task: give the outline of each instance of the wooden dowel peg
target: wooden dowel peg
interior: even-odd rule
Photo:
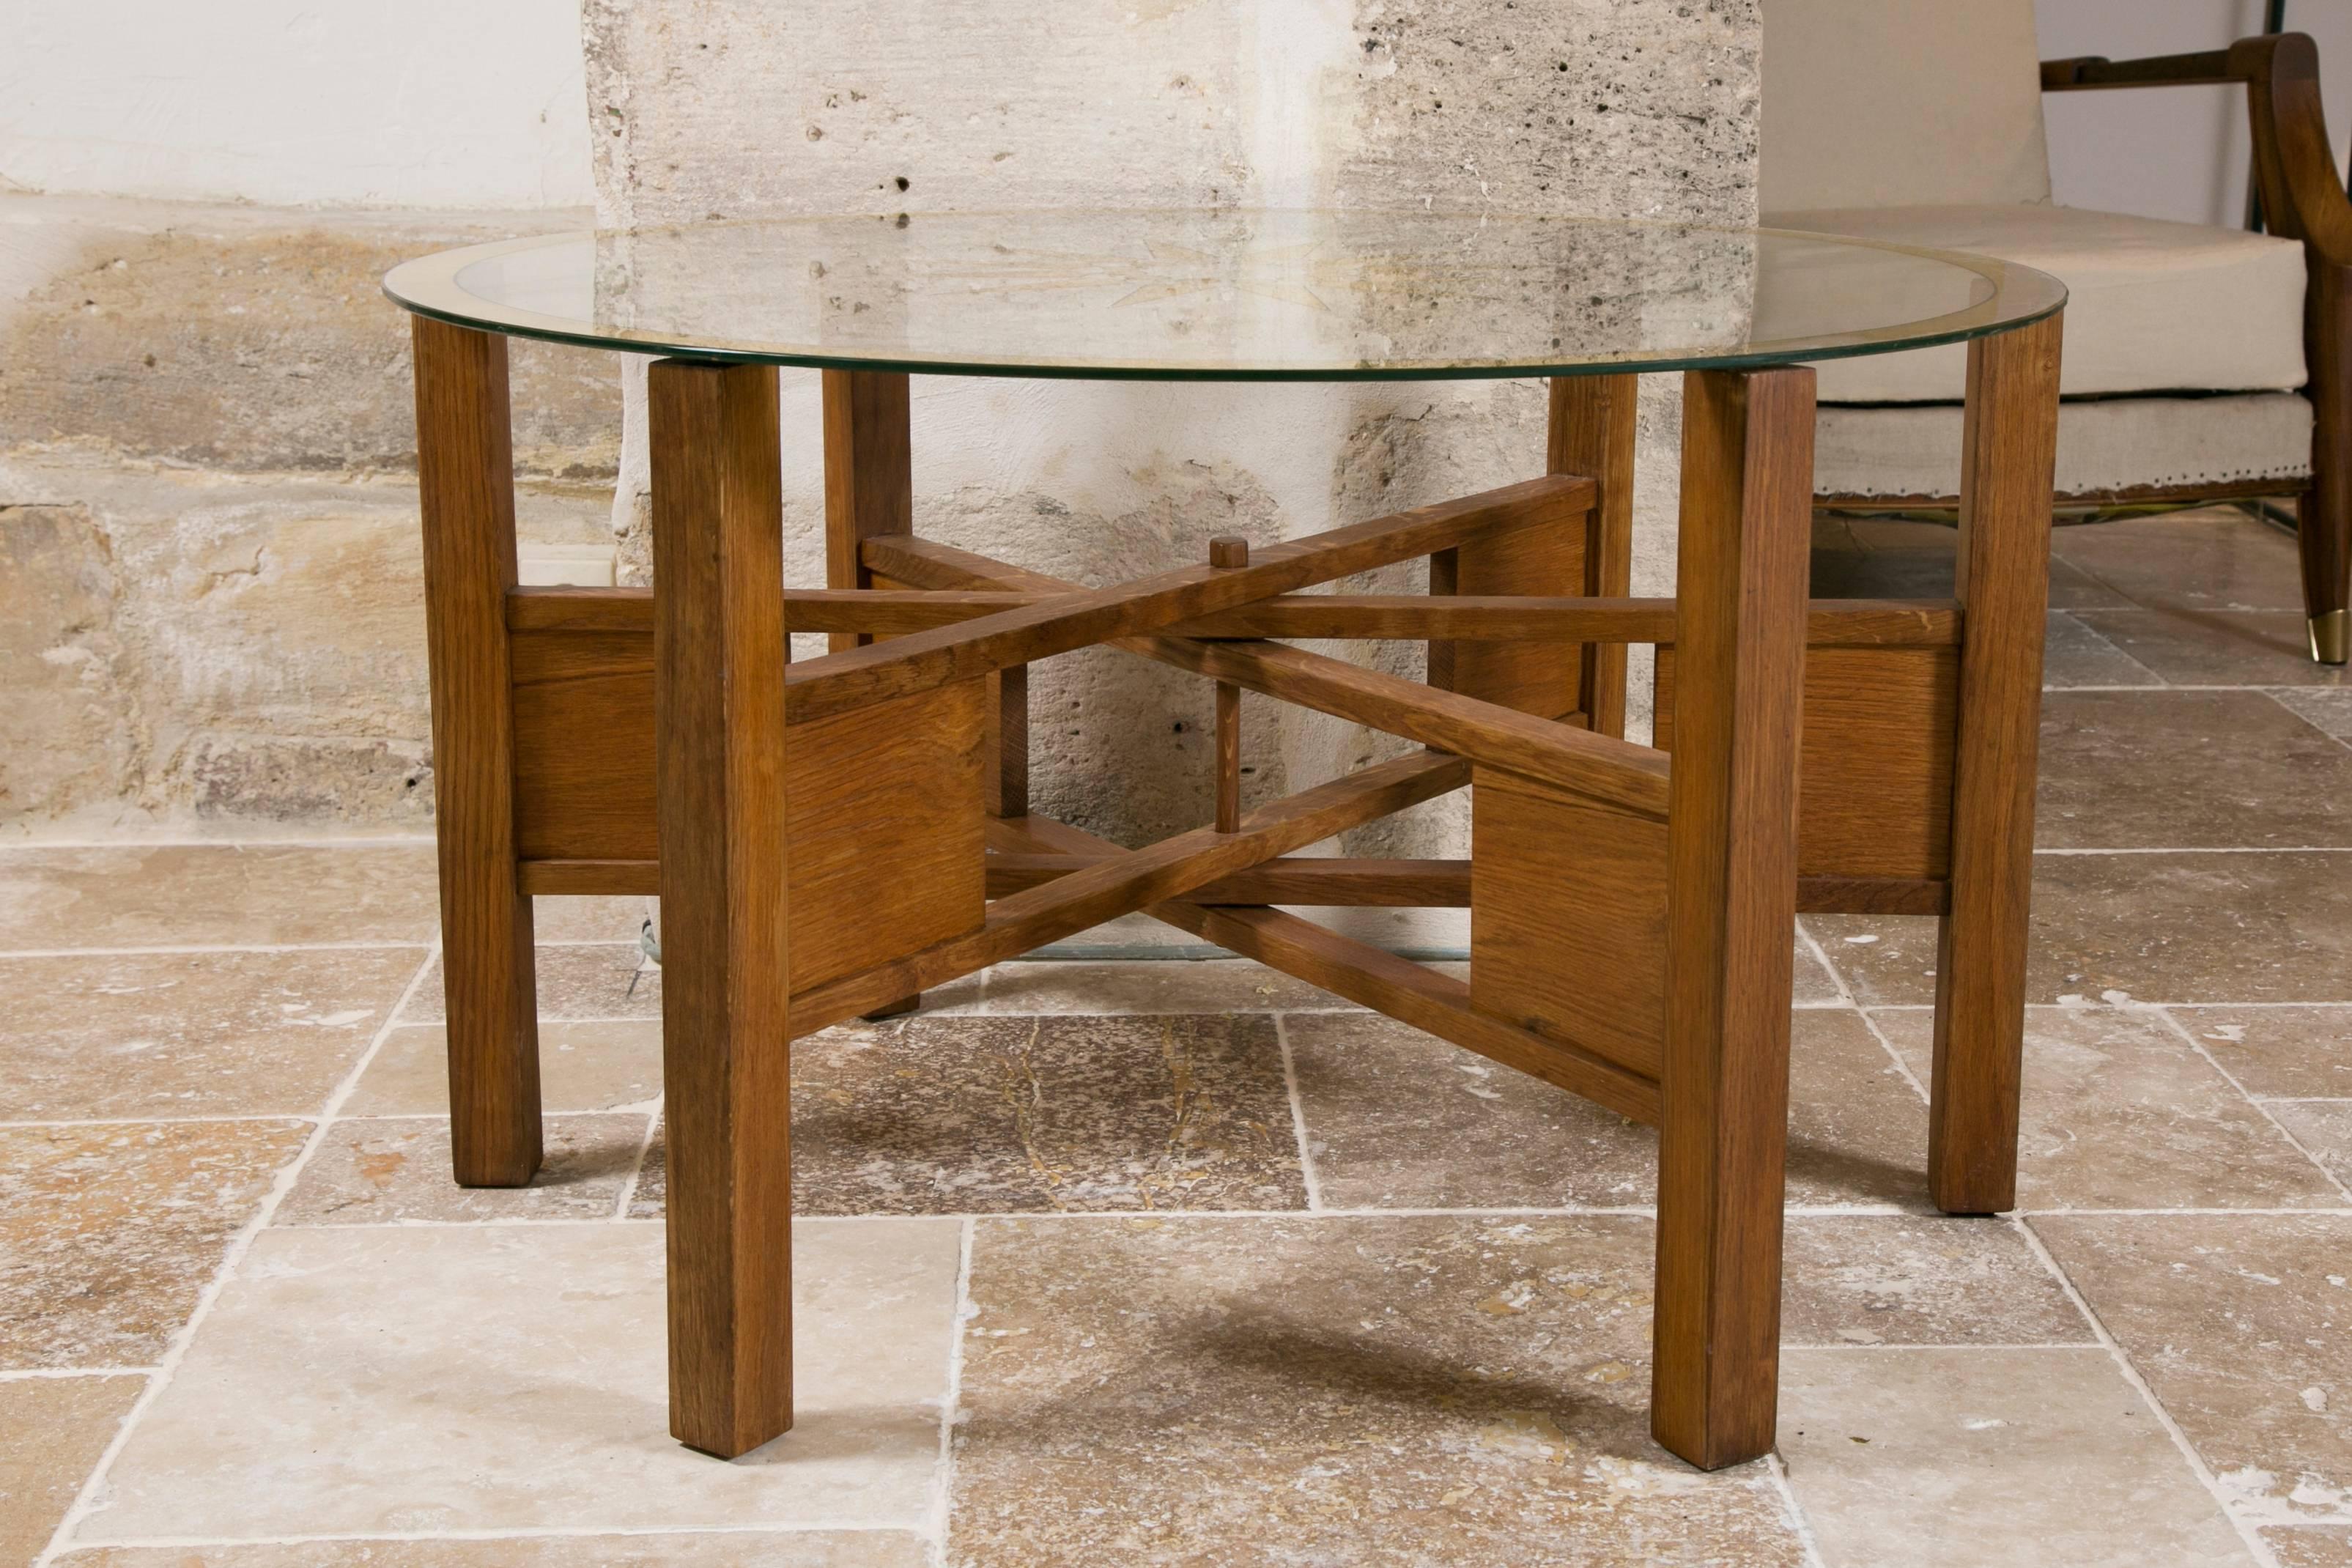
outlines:
[[[1215,687],[1215,828],[1220,834],[1238,833],[1240,822],[1241,689],[1232,682],[1219,681]],[[1220,535],[1209,541],[1210,563],[1213,568],[1246,567],[1249,558],[1249,542],[1240,536]]]

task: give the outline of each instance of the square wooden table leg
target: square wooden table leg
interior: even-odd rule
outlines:
[[[1970,343],[1957,587],[1964,618],[1954,783],[1949,909],[1940,924],[1928,1157],[1931,1197],[1947,1213],[1990,1214],[2014,1206],[2042,652],[2046,607],[2062,324],[2054,315],[2039,323]]]
[[[1594,479],[1598,489],[1587,523],[1580,594],[1592,597],[1623,597],[1631,593],[1633,507],[1640,377],[1631,374],[1559,377],[1550,384],[1548,442],[1548,472],[1585,475]],[[1599,732],[1622,738],[1625,724],[1628,646],[1621,642],[1583,645],[1577,704],[1588,716],[1589,726]]]
[[[425,572],[453,1161],[456,1181],[467,1186],[511,1187],[528,1184],[542,1156],[531,900],[518,888],[512,707],[505,596],[517,579],[507,339],[417,316],[412,320]]]
[[[649,370],[649,410],[655,564],[656,788],[664,924],[664,1062],[667,1162],[668,1329],[672,1433],[689,1447],[730,1458],[778,1436],[792,1425],[787,868],[784,783],[786,646],[783,612],[777,382],[773,368],[660,360]]]
[[[863,561],[862,542],[871,536],[912,534],[910,377],[898,373],[830,370],[821,372],[825,512],[826,580],[829,589],[872,589],[875,578]],[[918,994],[896,1000],[862,1016],[877,1021],[919,1011],[922,997]],[[847,632],[830,637],[829,651],[839,652],[871,644],[872,636]]]
[[[1666,1012],[1663,1054],[1653,1430],[1664,1447],[1708,1469],[1759,1457],[1774,1444],[1797,836],[1798,778],[1808,584],[1814,407],[1814,373],[1802,367],[1750,373],[1696,372],[1685,378],[1673,763],[1668,801]]]

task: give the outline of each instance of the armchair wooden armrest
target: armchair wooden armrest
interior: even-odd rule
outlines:
[[[2246,87],[2262,202],[2273,234],[2305,242],[2315,266],[2352,267],[2352,204],[2333,156],[2321,100],[2317,48],[2306,34],[2286,34],[2242,38],[2227,49],[2116,62],[2099,56],[2043,61],[2041,79],[2044,91],[2092,90],[2145,87],[2241,84]]]

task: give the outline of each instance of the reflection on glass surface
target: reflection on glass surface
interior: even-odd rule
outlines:
[[[396,268],[385,289],[401,304],[465,324],[616,347],[723,353],[778,362],[1033,374],[1336,378],[1795,361],[1947,342],[2038,318],[2063,301],[2063,289],[2045,275],[1992,261],[1791,234],[1553,217],[1375,211],[1061,211],[802,219],[542,237],[443,254]]]

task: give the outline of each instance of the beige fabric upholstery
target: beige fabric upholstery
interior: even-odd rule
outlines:
[[[1760,199],[1765,212],[1810,208],[2046,202],[2050,188],[2032,0],[1765,0]]]
[[[2212,485],[2308,475],[2314,416],[2309,402],[2291,393],[2202,398],[2130,398],[2065,403],[2061,406],[2057,489],[2061,495],[2090,495],[2145,486]],[[1822,406],[1817,416],[1815,490],[1819,495],[1951,498],[1958,489],[1963,413],[1956,405],[1886,407]]]
[[[1773,225],[1993,256],[2040,268],[2058,276],[2069,288],[2061,386],[2068,396],[2171,390],[2225,391],[2289,389],[2305,382],[2303,326],[2305,265],[2301,245],[2270,236],[2053,206],[2022,205],[1801,212],[1771,215]],[[1964,394],[1965,347],[1954,347],[1827,363],[1819,366],[1819,396],[1825,402],[1958,401]]]

